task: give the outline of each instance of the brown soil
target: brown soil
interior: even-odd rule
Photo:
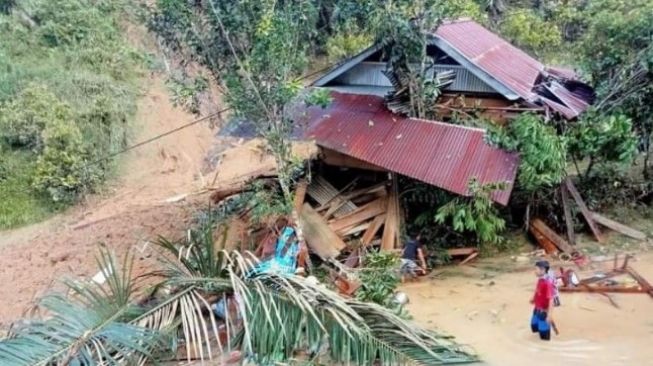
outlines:
[[[121,158],[123,162],[120,177],[110,185],[104,194],[89,198],[84,204],[42,223],[2,233],[0,237],[1,256],[0,261],[0,323],[5,329],[10,322],[20,317],[22,313],[34,300],[57,284],[62,278],[75,276],[92,277],[98,270],[94,257],[97,253],[99,244],[103,244],[121,256],[131,247],[142,249],[147,240],[158,234],[171,235],[180,233],[186,226],[198,202],[192,201],[165,203],[169,197],[195,190],[202,185],[201,165],[208,150],[212,146],[213,133],[206,124],[198,124],[126,154]],[[140,101],[136,119],[142,128],[133,140],[140,141],[194,120],[194,116],[172,106],[161,78],[154,76],[149,79],[149,89]],[[137,271],[147,262],[148,252],[137,250]]]
[[[530,265],[526,264],[514,269],[515,264],[505,263],[498,266],[493,263],[492,268],[512,268],[510,273],[499,273],[489,270],[481,262],[472,267],[452,267],[439,278],[404,285],[402,289],[410,298],[409,310],[419,324],[435,327],[456,337],[457,341],[471,346],[487,364],[500,366],[547,365],[590,365],[594,366],[639,365],[653,365],[653,348],[650,343],[653,338],[653,319],[650,315],[653,308],[653,298],[643,294],[617,294],[613,297],[621,308],[614,308],[605,297],[593,294],[562,294],[562,306],[555,309],[554,316],[561,333],[549,342],[540,341],[537,336],[531,333],[529,326],[531,307],[529,300],[532,295],[535,278]],[[653,281],[653,253],[640,254],[633,266],[645,277]]]

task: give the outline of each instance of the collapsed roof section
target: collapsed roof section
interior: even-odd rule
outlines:
[[[484,139],[485,130],[438,122],[402,117],[394,114],[386,108],[382,97],[376,96],[347,94],[332,92],[333,102],[325,109],[310,107],[306,115],[306,126],[304,138],[313,140],[320,146],[355,158],[381,168],[407,176],[461,195],[470,195],[468,184],[473,177],[483,184],[498,182],[506,182],[505,190],[493,192],[492,200],[504,205],[508,202],[517,173],[519,158],[515,153],[507,152],[488,145]]]
[[[472,20],[463,19],[443,23],[432,34],[430,45],[434,48],[435,71],[453,70],[456,74],[456,80],[453,85],[445,90],[458,93],[494,93],[508,100],[548,109],[559,114],[568,119],[575,118],[593,102],[594,94],[591,88],[579,81],[573,71],[562,68],[548,67],[494,33]],[[312,86],[322,86],[359,94],[382,95],[388,90],[390,85],[381,72],[384,67],[378,55],[382,52],[381,44],[375,44],[359,54],[340,63],[314,82]]]

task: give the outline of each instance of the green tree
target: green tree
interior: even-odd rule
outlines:
[[[530,10],[522,9],[508,12],[500,25],[501,34],[517,45],[525,49],[540,55],[545,51],[556,47],[561,44],[561,34],[556,24],[548,22],[543,19]]]
[[[569,135],[569,150],[575,161],[587,159],[589,163],[584,174],[585,178],[589,177],[596,164],[616,163],[623,164],[632,162],[637,149],[637,140],[632,128],[631,120],[623,115],[604,116],[593,113],[588,113],[582,119],[572,126]]]
[[[520,163],[517,181],[518,187],[528,192],[533,192],[546,187],[554,187],[564,180],[567,157],[567,145],[565,139],[557,134],[556,130],[546,124],[541,116],[530,114],[522,114],[504,127],[493,125],[489,128],[487,138],[489,142],[507,150],[518,152],[520,157]]]
[[[580,45],[582,67],[595,87],[598,99],[595,105],[598,112],[605,115],[623,114],[630,118],[643,146],[647,152],[644,167],[644,174],[648,175],[648,160],[653,130],[653,107],[649,101],[653,99],[653,40],[651,36],[653,32],[653,3],[646,0],[627,1],[623,0],[599,0],[589,2],[584,14],[587,21],[587,28]]]

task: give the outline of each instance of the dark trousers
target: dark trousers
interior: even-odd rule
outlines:
[[[550,324],[546,320],[547,316],[547,312],[543,310],[534,309],[531,319],[531,329],[533,333],[539,333],[540,339],[549,341],[551,338],[551,328]]]

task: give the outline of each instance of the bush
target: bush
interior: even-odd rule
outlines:
[[[480,185],[476,179],[472,179],[469,183],[469,190],[473,196],[469,197],[457,197],[438,209],[435,219],[436,222],[442,224],[450,222],[454,230],[458,232],[474,232],[479,245],[488,244],[498,244],[502,242],[503,238],[500,234],[505,228],[505,220],[499,216],[499,212],[491,200],[491,195],[494,191],[505,189],[505,183],[493,183],[484,185]]]
[[[327,53],[329,60],[337,61],[356,54],[372,44],[373,38],[369,35],[364,33],[346,32],[338,32],[327,39],[326,46]]]
[[[373,302],[389,308],[395,308],[396,306],[393,302],[393,297],[395,290],[399,283],[399,277],[397,272],[399,260],[395,254],[384,252],[368,252],[364,259],[364,266],[360,271],[359,278],[361,282],[361,287],[356,291],[355,295],[358,300],[366,302]]]
[[[36,84],[32,84],[26,88],[14,99],[8,102],[0,108],[0,135],[4,142],[11,146],[28,148],[37,152],[41,150],[43,146],[42,132],[48,124],[71,120],[71,112],[69,106],[62,102],[44,86]]]
[[[547,22],[530,10],[517,10],[508,13],[500,26],[501,34],[503,35],[521,47],[536,53],[540,53],[545,50],[553,48],[561,44],[562,38],[561,33],[556,24]]]
[[[102,180],[102,174],[96,167],[88,166],[87,155],[82,143],[82,136],[78,128],[72,123],[65,121],[59,121],[50,124],[43,134],[45,147],[43,153],[38,159],[33,179],[33,187],[51,198],[53,202],[60,204],[68,204],[74,202],[80,194],[89,190]]]

